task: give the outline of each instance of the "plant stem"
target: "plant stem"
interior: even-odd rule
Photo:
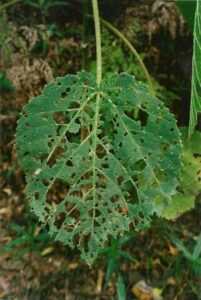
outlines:
[[[6,8],[15,4],[23,0],[11,0],[11,1],[0,6],[0,11],[6,9]]]
[[[102,79],[102,63],[101,46],[101,39],[100,26],[100,22],[98,6],[97,0],[92,0],[93,14],[95,26],[96,45],[96,49],[97,65],[97,72],[96,76],[97,80],[97,84],[99,85]]]
[[[101,17],[101,20],[102,24],[110,30],[120,38],[126,45],[130,50],[135,57],[139,63],[142,69],[143,70],[148,83],[153,94],[154,95],[155,95],[155,91],[153,86],[151,78],[147,69],[145,65],[140,56],[136,50],[124,35],[111,24],[103,19]]]
[[[48,26],[46,21],[46,17],[42,9],[40,9],[41,16],[42,22],[44,26],[45,32],[45,36],[46,42],[49,48],[49,41],[48,30]]]

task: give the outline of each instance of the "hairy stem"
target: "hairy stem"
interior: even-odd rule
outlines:
[[[97,80],[97,84],[99,85],[102,79],[102,63],[101,46],[101,39],[100,26],[100,22],[98,6],[97,0],[92,0],[93,14],[95,26],[96,45],[96,49],[97,65],[97,75],[96,73]]]
[[[136,50],[124,35],[111,24],[108,22],[102,19],[101,20],[102,24],[107,28],[110,30],[121,39],[130,50],[135,57],[139,63],[144,73],[151,90],[153,94],[154,95],[155,95],[155,91],[153,86],[151,78],[147,69],[145,65],[140,56]]]
[[[5,9],[8,8],[8,7],[13,5],[17,3],[23,1],[21,0],[11,0],[11,1],[0,6],[0,11]]]

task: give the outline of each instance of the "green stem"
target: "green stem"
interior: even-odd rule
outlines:
[[[97,80],[97,84],[99,85],[102,79],[102,63],[101,46],[101,39],[100,26],[100,22],[98,6],[97,0],[92,0],[93,14],[95,26],[96,45],[96,49],[97,65],[97,75],[96,73]]]
[[[23,0],[11,0],[11,1],[0,6],[0,11],[5,9],[8,8],[8,7],[13,5]]]
[[[120,38],[126,45],[130,50],[135,57],[139,63],[142,69],[143,70],[148,83],[153,94],[154,95],[155,95],[155,91],[153,86],[151,78],[147,69],[140,56],[136,50],[124,35],[112,25],[108,22],[102,19],[101,20],[102,24],[107,28],[110,30]]]
[[[45,36],[46,42],[49,48],[49,41],[48,30],[48,26],[46,21],[46,17],[42,9],[40,9],[41,16],[42,22],[44,26],[45,32]]]

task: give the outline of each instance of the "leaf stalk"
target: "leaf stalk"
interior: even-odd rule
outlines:
[[[96,76],[97,84],[99,85],[102,79],[102,62],[101,45],[101,39],[100,26],[100,22],[98,6],[97,0],[92,0],[93,14],[95,26],[95,30],[96,44],[96,51],[97,67],[97,71]]]
[[[137,51],[125,36],[117,29],[111,24],[105,20],[101,18],[101,23],[107,28],[120,38],[129,49],[134,56],[137,60],[141,67],[144,73],[149,86],[151,90],[153,95],[155,95],[155,91],[152,83],[151,76],[150,76],[148,71],[143,61]]]

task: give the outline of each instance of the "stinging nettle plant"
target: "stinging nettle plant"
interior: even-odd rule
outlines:
[[[33,99],[25,106],[17,128],[16,143],[19,161],[26,174],[27,188],[27,196],[29,200],[31,209],[38,218],[41,223],[48,226],[50,234],[58,241],[73,248],[75,246],[80,250],[82,258],[90,265],[96,257],[100,248],[103,248],[111,237],[116,237],[130,230],[140,230],[149,226],[153,214],[160,216],[176,191],[181,163],[181,147],[180,134],[174,117],[159,99],[158,101],[143,83],[136,81],[134,77],[126,73],[114,74],[106,79],[102,79],[101,44],[100,26],[97,0],[92,0],[95,27],[97,58],[97,77],[83,70],[77,74],[58,78],[53,82],[45,86],[43,93]],[[51,192],[55,189],[63,190],[57,200],[53,202]],[[136,110],[138,111],[138,121],[133,117]]]

